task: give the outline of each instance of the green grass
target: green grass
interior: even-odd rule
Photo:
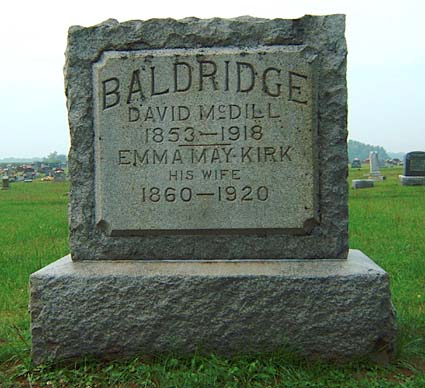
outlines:
[[[68,249],[67,237],[68,233],[67,222],[68,183],[59,183],[35,181],[31,183],[12,183],[9,191],[0,191],[0,282],[1,286],[0,297],[0,361],[27,352],[29,339],[28,330],[29,321],[28,312],[28,277],[30,273],[34,272],[67,253]]]
[[[403,187],[398,184],[397,176],[401,171],[400,167],[382,170],[388,180],[377,183],[374,189],[350,190],[350,247],[362,250],[390,274],[393,302],[396,307],[399,333],[397,358],[389,365],[383,366],[360,362],[338,365],[297,359],[289,354],[271,354],[230,358],[211,356],[181,357],[177,355],[146,359],[133,359],[109,362],[84,359],[77,362],[33,367],[29,355],[28,277],[31,273],[68,253],[67,231],[67,183],[32,182],[12,184],[10,191],[0,191],[0,387],[187,387],[421,387],[425,387],[425,187]],[[367,170],[350,170],[350,180],[366,175]]]
[[[401,186],[398,182],[398,175],[402,172],[401,168],[390,168],[382,171],[387,179],[382,182],[376,182],[374,189],[350,190],[349,227],[350,247],[359,249],[363,251],[390,274],[393,303],[396,307],[399,332],[400,352],[405,355],[425,354],[425,186]],[[354,179],[362,176],[366,170],[351,172]]]

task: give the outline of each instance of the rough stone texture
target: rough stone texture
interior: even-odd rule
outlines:
[[[89,354],[101,357],[152,354],[167,352],[192,353],[196,351],[229,354],[288,349],[297,351],[304,355],[326,359],[343,359],[368,356],[389,357],[394,350],[395,330],[394,310],[391,303],[388,274],[359,251],[351,251],[347,260],[217,261],[88,261],[76,262],[67,256],[33,274],[31,280],[32,355],[36,364],[48,359],[71,358]]]
[[[401,185],[410,186],[425,185],[425,176],[409,176],[399,175],[399,180]]]
[[[343,15],[319,16],[306,16],[297,20],[269,20],[246,17],[229,20],[218,19],[202,20],[197,19],[132,21],[121,24],[112,19],[91,28],[71,27],[69,31],[65,70],[65,80],[71,139],[71,148],[69,156],[71,180],[70,217],[70,236],[71,256],[75,260],[124,259],[199,259],[314,258],[346,258],[348,250],[347,217],[347,158],[346,141],[347,95],[345,75],[346,71],[346,46],[344,37],[345,19]],[[283,230],[255,229],[249,233],[237,230],[230,234],[214,230],[198,234],[191,232],[125,237],[111,237],[96,225],[95,204],[95,166],[92,75],[92,66],[105,51],[126,51],[160,49],[224,47],[252,48],[277,45],[302,46],[316,58],[317,94],[317,126],[319,135],[317,140],[318,212],[319,225],[311,225],[309,234],[299,235]]]
[[[374,180],[372,179],[360,179],[358,180],[352,180],[352,188],[357,189],[365,188],[369,188],[374,187]]]

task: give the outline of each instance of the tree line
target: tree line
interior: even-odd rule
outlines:
[[[368,158],[371,151],[377,151],[379,160],[386,160],[390,158],[385,149],[381,146],[375,146],[367,144],[362,143],[358,141],[352,140],[348,140],[348,157],[350,162],[352,162],[354,158],[358,158],[363,161]]]

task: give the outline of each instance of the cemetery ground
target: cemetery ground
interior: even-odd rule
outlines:
[[[284,351],[273,354],[228,358],[214,355],[186,357],[175,355],[114,361],[101,361],[86,359],[53,365],[35,366],[31,364],[28,304],[28,280],[31,273],[68,254],[67,203],[68,182],[54,182],[13,183],[9,191],[0,191],[0,387],[241,387],[425,387],[425,186],[400,186],[397,176],[402,172],[402,168],[388,168],[381,171],[388,179],[375,183],[375,188],[350,190],[350,247],[361,250],[390,274],[393,303],[397,312],[398,332],[397,355],[388,365],[382,359],[374,362],[361,360],[340,364],[308,361]],[[363,178],[367,173],[367,168],[351,170],[349,180]]]

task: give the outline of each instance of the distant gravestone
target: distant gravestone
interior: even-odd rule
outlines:
[[[374,180],[372,179],[359,179],[357,180],[352,180],[352,188],[357,189],[366,188],[370,188],[374,187]]]
[[[371,179],[376,181],[380,181],[384,179],[380,171],[380,166],[378,156],[378,152],[374,151],[371,151],[369,155],[370,170],[369,177]]]
[[[354,158],[351,164],[352,169],[353,168],[361,168],[361,162],[359,158]]]
[[[25,171],[23,177],[24,182],[29,183],[31,183],[33,181],[34,173],[33,175],[33,170],[29,170],[31,171]]]
[[[57,182],[62,182],[66,180],[64,171],[58,171],[54,173],[54,181]]]
[[[403,185],[425,185],[425,152],[419,151],[414,151],[406,154],[404,160],[404,174],[399,176],[400,183]]]
[[[288,347],[308,356],[334,360],[368,356],[375,352],[391,356],[395,337],[395,324],[387,274],[362,253],[348,249],[347,130],[346,49],[344,36],[345,16],[335,15],[290,20],[238,19],[132,21],[120,24],[113,19],[92,28],[72,27],[69,32],[65,71],[71,138],[69,161],[71,186],[70,209],[70,255],[31,275],[32,356],[35,362],[88,355],[120,357],[137,354],[213,352],[224,354],[269,352]]]
[[[10,188],[9,183],[9,177],[7,176],[3,176],[2,179],[2,190],[8,190]]]

